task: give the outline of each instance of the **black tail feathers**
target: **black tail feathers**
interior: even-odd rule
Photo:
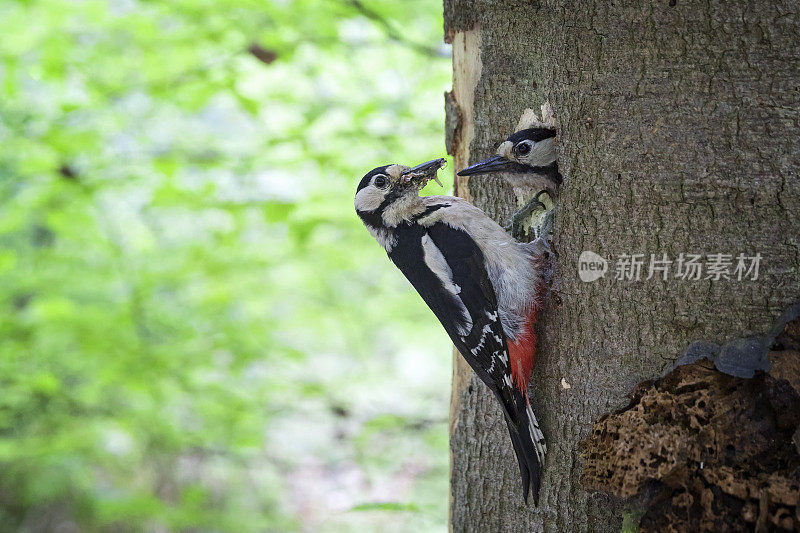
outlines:
[[[541,467],[531,435],[526,424],[520,424],[521,427],[517,428],[508,420],[506,420],[514,450],[518,461],[522,482],[523,497],[526,503],[528,503],[528,494],[532,494],[534,503],[538,506],[540,485],[541,485]]]
[[[547,449],[544,437],[534,413],[530,405],[527,394],[514,387],[508,386],[494,391],[503,408],[509,433],[518,462],[522,480],[523,496],[527,504],[529,492],[533,494],[534,503],[538,506],[542,472]]]

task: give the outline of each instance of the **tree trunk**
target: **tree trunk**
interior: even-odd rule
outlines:
[[[539,505],[523,506],[518,469],[499,407],[460,356],[455,358],[451,415],[451,527],[453,531],[620,531],[624,512],[636,504],[586,492],[578,483],[581,467],[578,445],[598,416],[623,406],[636,383],[662,374],[693,340],[722,342],[748,333],[766,333],[777,316],[800,295],[800,249],[799,184],[800,16],[795,2],[755,2],[666,0],[626,6],[626,2],[444,0],[446,40],[453,44],[454,90],[447,98],[449,146],[457,170],[490,154],[514,128],[523,111],[550,102],[559,122],[559,163],[564,179],[557,205],[554,244],[560,268],[560,306],[551,301],[543,318],[535,369],[530,386],[532,402],[549,444]],[[762,255],[759,277],[756,281],[661,280],[660,274],[645,281],[650,254],[677,259],[680,253]],[[516,205],[512,189],[495,178],[457,178],[456,192],[505,223]],[[610,272],[597,282],[583,283],[577,276],[577,258],[586,249],[609,259]],[[614,280],[616,258],[623,254],[645,254],[641,281]]]

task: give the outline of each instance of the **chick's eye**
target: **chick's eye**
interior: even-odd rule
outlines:
[[[526,142],[518,144],[515,148],[515,151],[520,155],[527,155],[531,150],[531,144],[527,142]]]
[[[387,182],[387,178],[383,175],[379,175],[374,179],[374,183],[376,187],[378,187],[382,188],[386,186]]]

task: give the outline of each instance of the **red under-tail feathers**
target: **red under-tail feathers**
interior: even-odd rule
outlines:
[[[535,297],[530,307],[525,324],[520,335],[511,342],[510,338],[508,344],[512,375],[515,385],[526,395],[527,387],[532,373],[536,350],[536,338],[535,328],[541,308],[544,292],[546,288],[544,281],[540,279],[536,284]],[[532,259],[533,267],[539,269],[545,268],[545,260],[540,256]]]
[[[536,335],[534,329],[535,324],[538,317],[539,308],[537,306],[532,308],[528,315],[522,334],[513,342],[508,344],[512,375],[515,384],[524,394],[527,390],[528,384],[533,368],[535,354],[536,340]]]

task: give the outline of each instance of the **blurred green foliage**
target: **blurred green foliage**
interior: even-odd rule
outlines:
[[[433,317],[360,224],[351,207],[355,184],[368,169],[391,162],[414,163],[443,155],[441,95],[449,81],[449,59],[441,41],[441,3],[435,0],[257,0],[79,0],[6,0],[0,4],[0,475],[0,528],[5,531],[129,531],[442,530],[446,522],[449,343]]]

